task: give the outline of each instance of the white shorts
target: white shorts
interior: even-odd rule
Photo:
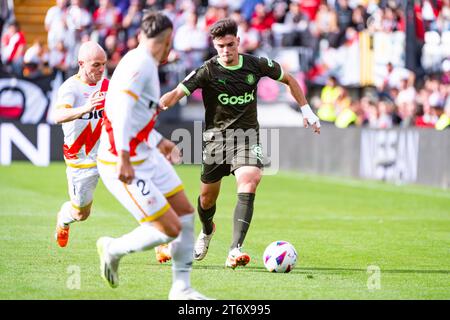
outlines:
[[[66,170],[67,179],[68,183],[68,191],[71,201],[72,205],[75,209],[80,210],[88,206],[92,203],[93,199],[94,192],[98,182],[99,176],[98,171],[96,167],[88,168],[74,168],[68,166]]]
[[[177,193],[183,189],[182,183],[172,166],[159,151],[155,151],[154,156],[139,164],[133,165],[135,172],[135,177],[130,185],[126,184],[120,181],[117,176],[115,163],[106,163],[99,160],[97,165],[102,180],[106,187],[118,200],[135,218],[140,223],[150,222],[156,220],[168,211],[170,207],[167,198]]]
[[[184,188],[181,180],[178,176],[174,168],[170,163],[164,156],[160,151],[154,153],[155,155],[155,160],[157,163],[157,169],[153,174],[152,181],[160,191],[164,194],[165,198],[168,198],[174,195],[180,191],[184,190]]]

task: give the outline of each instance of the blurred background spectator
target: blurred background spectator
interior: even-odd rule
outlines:
[[[120,9],[114,5],[113,0],[99,0],[99,7],[94,11],[93,16],[94,30],[90,36],[94,39],[103,47],[105,46],[105,40],[108,36],[115,35],[117,36],[122,23],[123,18]]]
[[[48,10],[44,20],[46,30],[48,34],[47,39],[47,45],[50,50],[56,46],[58,42],[65,40],[67,33],[67,24],[65,14],[67,0],[56,0],[56,4]]]
[[[54,70],[62,72],[64,78],[67,78],[66,72],[67,74],[69,67],[68,54],[67,49],[64,43],[64,41],[60,41],[58,42],[57,42],[54,48],[50,50],[49,49],[48,61],[49,67],[54,69]]]
[[[39,39],[34,42],[32,46],[27,49],[24,55],[23,63],[23,76],[32,79],[49,73],[48,66],[49,68],[48,60],[49,58],[48,51],[45,45]]]
[[[0,33],[2,33],[3,28],[5,24],[13,15],[13,5],[11,2],[11,0],[0,0]],[[0,48],[1,50],[1,45]]]
[[[11,21],[6,25],[6,29],[2,36],[1,40],[2,46],[1,45],[2,52],[1,56],[2,58],[2,62],[5,66],[8,71],[18,75],[22,74],[23,63],[23,59],[26,48],[26,41],[23,32],[21,32],[19,23],[16,21]]]
[[[125,12],[124,17],[122,21],[122,26],[125,31],[125,36],[127,40],[130,38],[137,37],[142,17],[142,11],[143,5],[142,1],[138,0],[130,0],[128,9]]]
[[[185,15],[184,22],[176,29],[173,41],[173,47],[177,52],[185,65],[186,71],[187,73],[201,66],[206,57],[206,53],[208,50],[208,34],[206,30],[198,26],[198,17],[196,11],[186,12]]]

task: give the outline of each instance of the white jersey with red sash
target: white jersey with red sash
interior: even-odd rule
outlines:
[[[154,147],[158,142],[158,134],[154,133],[153,127],[159,112],[158,106],[160,91],[157,62],[142,46],[130,51],[122,58],[111,79],[108,92],[106,96],[104,121],[98,154],[98,170],[105,186],[136,219],[140,224],[156,220],[168,211],[170,207],[166,198],[175,194],[183,189],[182,184],[174,169],[159,151]],[[134,170],[135,176],[131,184],[125,184],[118,179],[116,167],[118,151],[128,151]]]
[[[158,106],[160,95],[160,88],[157,63],[154,59],[144,48],[139,47],[127,53],[116,68],[110,82],[105,104],[105,116],[98,156],[98,160],[107,163],[117,162],[117,150],[129,151],[132,163],[141,162],[150,157],[152,153],[148,140],[154,126],[159,111]]]
[[[103,122],[104,104],[102,104],[93,111],[84,115],[78,119],[68,122],[62,124],[64,135],[64,144],[63,148],[65,161],[68,166],[75,168],[88,168],[96,166],[96,161],[100,135]],[[104,95],[108,89],[109,79],[102,79],[94,85],[87,84],[80,79],[78,75],[75,75],[66,80],[59,89],[58,93],[57,108],[76,108],[81,107],[88,103],[91,96],[95,96]]]

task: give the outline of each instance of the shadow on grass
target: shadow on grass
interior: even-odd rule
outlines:
[[[324,273],[332,273],[336,274],[345,273],[360,272],[367,273],[367,269],[359,268],[330,268],[308,267],[297,267],[289,273],[294,274],[301,274]],[[379,270],[383,273],[396,273],[415,274],[413,273],[422,274],[450,274],[450,270],[428,270],[420,269],[422,270],[408,269],[381,269]],[[193,269],[208,270],[228,270],[233,271],[232,269],[226,268],[222,265],[194,265]],[[246,266],[244,267],[235,269],[234,271],[264,272],[268,272],[264,267],[250,266]]]

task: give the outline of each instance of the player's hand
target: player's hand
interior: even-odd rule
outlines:
[[[173,90],[168,92],[161,96],[160,100],[159,101],[159,108],[162,110],[166,110],[175,105],[184,97],[186,96],[185,88],[183,88],[182,84],[180,84]]]
[[[314,133],[320,134],[320,123],[319,119],[314,113],[311,109],[309,105],[306,105],[301,107],[301,109],[303,117],[303,124],[305,128],[308,128],[310,124],[311,125]]]
[[[104,103],[105,98],[105,94],[102,92],[100,92],[93,95],[91,95],[86,106],[86,113],[94,111],[96,108],[101,107]]]
[[[170,108],[160,104],[158,107],[161,111],[165,111]]]
[[[159,144],[158,143],[158,148],[162,154],[166,157],[167,160],[173,164],[177,164],[181,163],[181,152],[175,144],[171,141],[167,139],[163,138]]]
[[[320,134],[320,124],[318,120],[317,122],[316,122],[312,125],[313,129],[313,133],[314,132],[318,134]]]
[[[134,178],[134,169],[130,163],[124,163],[119,161],[117,165],[117,169],[118,175],[119,180],[127,184],[131,184]]]
[[[119,151],[119,155],[117,165],[117,172],[119,180],[127,184],[131,184],[135,176],[134,168],[133,167],[129,159],[129,153],[125,151]]]
[[[164,111],[168,109],[169,109],[167,101],[167,94],[163,95],[160,99],[159,104],[159,108]]]
[[[320,134],[320,123],[318,119],[317,121],[312,124],[313,132],[319,134]],[[303,118],[303,124],[305,128],[308,128],[309,126],[309,122],[308,118]]]
[[[159,99],[159,105],[158,107],[163,111],[167,111],[165,110],[169,109],[167,102],[165,98],[165,95],[160,98],[162,99]]]

